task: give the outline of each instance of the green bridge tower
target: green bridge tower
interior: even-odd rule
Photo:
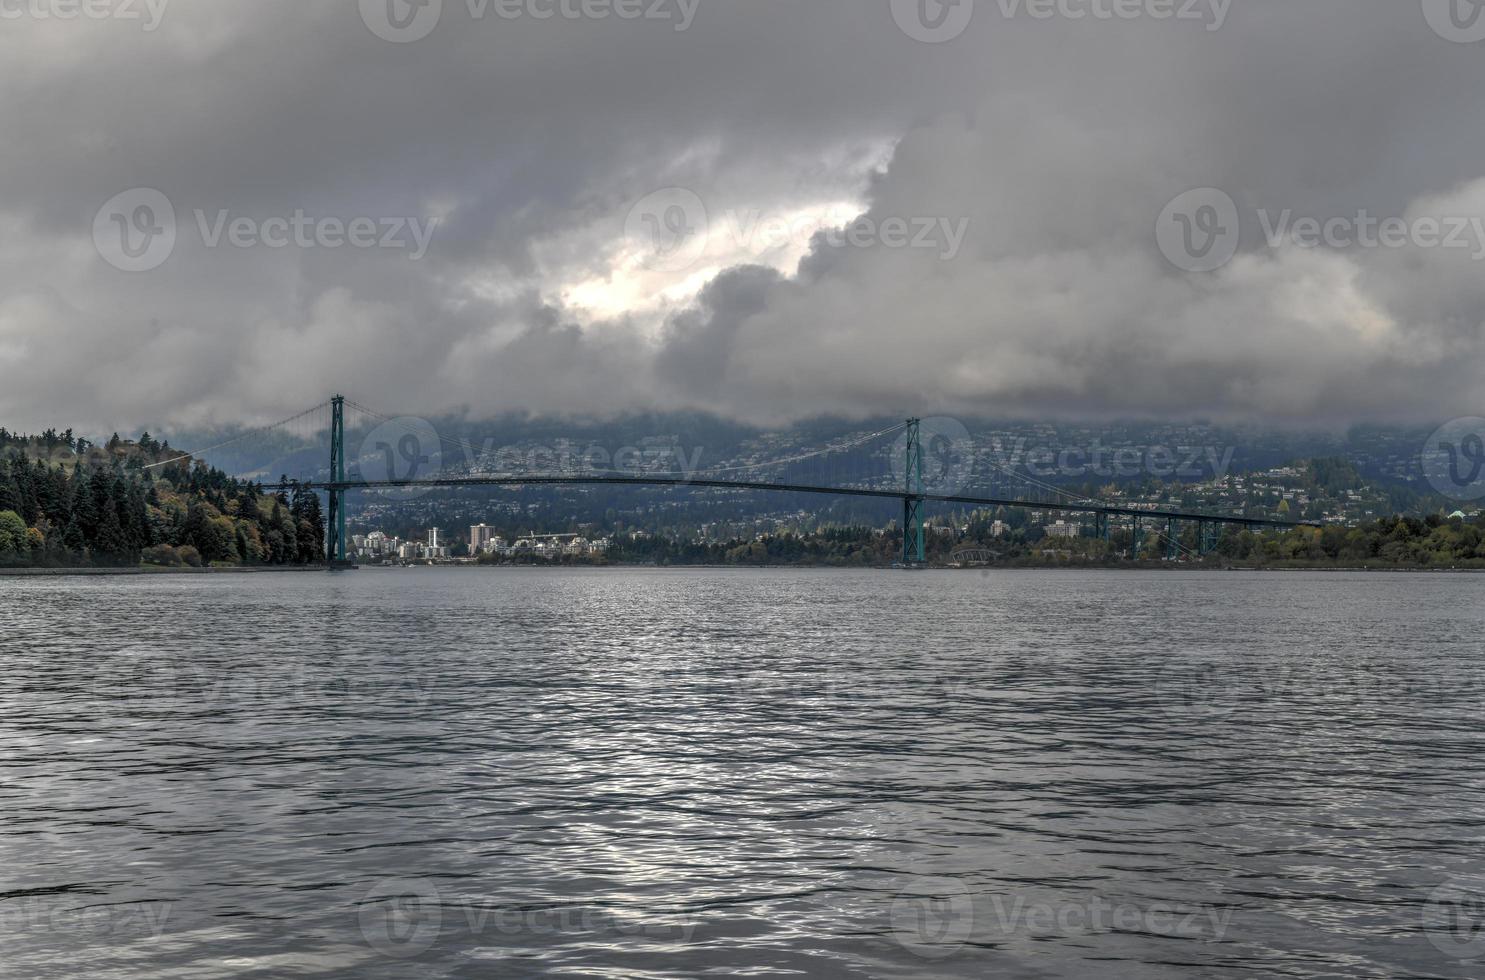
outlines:
[[[926,559],[926,535],[924,514],[923,447],[921,439],[921,420],[915,418],[907,420],[904,501],[904,527],[903,564],[908,567],[924,565]]]
[[[332,568],[347,566],[345,496],[344,483],[346,478],[344,434],[344,396],[337,395],[332,398],[330,481],[332,486],[328,491],[328,560]]]

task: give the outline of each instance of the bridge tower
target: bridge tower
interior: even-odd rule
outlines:
[[[1168,560],[1178,560],[1180,553],[1180,543],[1179,539],[1180,529],[1175,518],[1169,518],[1166,535],[1166,555]]]
[[[1132,535],[1132,541],[1131,560],[1136,561],[1140,561],[1140,555],[1142,532],[1142,523],[1140,517],[1136,515],[1132,515],[1131,519]]]
[[[924,517],[923,448],[921,438],[921,420],[914,418],[907,421],[904,500],[904,541],[902,562],[905,566],[922,565],[926,560],[926,533]]]
[[[328,492],[328,559],[332,568],[346,564],[346,517],[344,503],[345,492],[343,485],[346,478],[344,432],[344,396],[336,395],[331,399],[332,413],[331,436],[330,480],[334,486]]]

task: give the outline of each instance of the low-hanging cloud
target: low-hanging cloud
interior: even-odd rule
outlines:
[[[905,30],[899,4],[825,0],[809,4],[697,3],[684,24],[612,17],[496,18],[448,1],[428,34],[406,43],[379,36],[353,4],[260,3],[240,8],[172,0],[150,30],[124,19],[19,17],[0,36],[6,151],[0,169],[0,422],[102,429],[260,420],[289,414],[338,389],[385,410],[600,414],[694,408],[767,424],[820,414],[878,415],[929,412],[1075,417],[1192,416],[1284,422],[1412,421],[1480,413],[1485,248],[1446,247],[1414,232],[1485,219],[1485,140],[1474,105],[1485,63],[1412,2],[1247,0],[1206,21],[1009,16],[1004,4],[981,1],[953,32]],[[179,218],[158,266],[128,272],[101,253],[93,234],[103,202],[140,187],[163,193]],[[630,209],[679,189],[701,203],[709,246],[677,263],[649,262]],[[1157,234],[1157,221],[1183,193],[1210,188],[1233,208],[1187,213],[1187,234],[1231,234],[1212,271],[1189,271]],[[1401,245],[1272,234],[1276,217],[1353,230],[1373,218],[1410,229]],[[427,234],[396,249],[347,235],[359,220],[383,231],[396,219]],[[697,216],[683,208],[652,215],[653,233],[694,232]],[[329,233],[296,241],[273,232],[298,219]]]

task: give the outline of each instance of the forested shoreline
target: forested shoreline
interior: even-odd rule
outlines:
[[[145,434],[134,442],[115,436],[101,447],[67,432],[50,430],[38,436],[17,435],[0,428],[0,567],[40,567],[44,568],[161,566],[310,565],[324,562],[324,522],[318,496],[285,480],[268,491],[261,484],[236,479],[185,456]]]

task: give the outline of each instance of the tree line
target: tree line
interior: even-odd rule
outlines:
[[[40,567],[244,564],[300,565],[324,562],[325,525],[318,495],[283,478],[271,491],[185,457],[173,458],[168,446],[143,437],[136,443],[111,438],[105,447],[97,447],[68,433],[23,437],[0,432],[0,565]]]

